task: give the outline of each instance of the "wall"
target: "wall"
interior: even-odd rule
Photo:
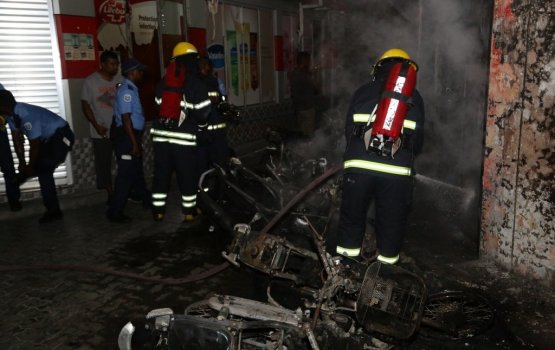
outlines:
[[[541,279],[548,285],[555,286],[555,178],[554,170],[555,156],[555,132],[554,109],[555,77],[554,12],[555,6],[552,2],[540,0],[495,0],[489,82],[488,109],[485,144],[486,154],[484,162],[481,234],[482,238],[481,249],[483,256],[491,258],[508,268]]]

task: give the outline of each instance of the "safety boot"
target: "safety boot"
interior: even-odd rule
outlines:
[[[183,222],[187,222],[186,223],[195,221],[200,217],[202,213],[200,209],[197,208],[193,213],[183,214]]]
[[[153,217],[154,221],[155,221],[159,222],[163,220],[165,215],[163,214],[165,213],[153,213]]]

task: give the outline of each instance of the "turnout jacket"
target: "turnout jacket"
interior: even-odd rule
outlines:
[[[209,96],[209,90],[207,85],[199,77],[197,65],[197,61],[186,62],[187,71],[183,89],[184,100],[181,107],[185,109],[186,117],[182,124],[176,128],[171,130],[166,130],[160,127],[157,118],[155,121],[151,130],[151,134],[153,137],[153,142],[166,142],[183,146],[197,146],[197,135],[201,129],[206,129],[208,125],[208,119],[212,106]],[[160,90],[158,93],[161,96]]]
[[[375,108],[379,101],[389,70],[385,70],[376,75],[374,80],[362,86],[354,93],[346,116],[345,131],[347,145],[344,155],[344,173],[369,173],[382,176],[407,176],[414,175],[413,163],[414,157],[420,153],[423,142],[424,110],[423,101],[419,92],[415,89],[412,98],[412,104],[404,121],[403,130],[401,137],[403,144],[394,156],[394,158],[381,156],[373,152],[368,152],[361,136],[361,130],[369,123],[370,128],[375,117]]]

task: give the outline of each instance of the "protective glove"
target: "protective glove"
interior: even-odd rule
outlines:
[[[197,145],[202,146],[206,145],[211,142],[211,137],[210,133],[207,129],[207,125],[203,125],[205,126],[199,126],[197,130],[196,137]]]
[[[218,110],[223,117],[224,117],[227,122],[238,123],[239,121],[240,113],[239,109],[235,106],[228,103],[228,102],[222,101],[218,106]]]

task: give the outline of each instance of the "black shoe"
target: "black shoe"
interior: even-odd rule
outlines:
[[[106,215],[108,220],[113,223],[126,223],[132,220],[131,219],[131,218],[122,214],[119,214],[115,215],[108,212]]]
[[[47,223],[63,219],[63,214],[59,209],[57,210],[50,210],[44,213],[42,217],[39,220],[39,224]]]
[[[158,222],[163,221],[165,215],[163,214],[165,213],[153,213],[153,217],[154,221]]]
[[[17,212],[21,210],[22,210],[22,206],[20,202],[18,200],[17,202],[11,203],[9,204],[11,212]]]

